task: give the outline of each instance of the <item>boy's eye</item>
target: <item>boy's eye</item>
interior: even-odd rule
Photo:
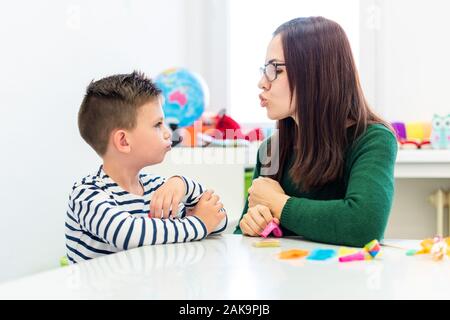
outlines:
[[[163,123],[162,122],[158,122],[155,126],[156,127],[160,127]]]

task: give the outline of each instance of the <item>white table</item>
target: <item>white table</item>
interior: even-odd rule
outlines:
[[[289,260],[278,260],[277,255],[282,249],[295,248],[311,249],[336,247],[289,238],[282,239],[282,248],[256,248],[251,245],[256,239],[235,235],[224,235],[193,243],[144,247],[107,256],[75,265],[17,280],[0,286],[0,299],[142,299],[345,299],[349,298],[362,299],[432,299],[450,299],[450,261],[435,262],[428,256],[407,257],[402,249],[383,246],[383,256],[376,260],[340,263],[335,259],[324,261],[311,261],[303,259]],[[415,248],[419,241],[386,241],[387,243],[406,248]]]

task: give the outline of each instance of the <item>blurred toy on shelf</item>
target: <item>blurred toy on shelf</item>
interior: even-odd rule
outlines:
[[[215,129],[215,116],[216,114],[208,112],[204,112],[199,120],[195,121],[193,125],[180,129],[181,133],[179,134],[183,136],[183,141],[181,145],[186,147],[190,147],[203,146],[205,145],[203,141],[202,136],[205,132],[210,132]]]
[[[218,139],[214,138],[210,135],[205,133],[197,133],[196,142],[196,146],[207,147],[236,147],[249,146],[249,141],[244,139],[235,139],[237,140],[229,139]]]
[[[434,149],[450,149],[450,114],[444,116],[440,116],[435,114],[432,121],[431,140],[431,144]]]
[[[399,122],[393,122],[392,125],[395,131],[397,138],[398,144],[401,149],[431,149],[430,137],[431,135],[431,123],[425,122],[411,122],[407,123]]]
[[[183,129],[183,146],[188,146],[192,147],[197,146],[203,147],[210,146],[233,147],[242,146],[248,146],[250,142],[263,141],[265,136],[262,128],[257,128],[251,129],[246,132],[242,129],[241,125],[226,113],[224,109],[218,113],[204,112],[200,119],[190,126]]]
[[[252,129],[246,133],[242,132],[241,125],[232,118],[226,114],[224,109],[217,114],[216,119],[216,129],[222,133],[222,139],[227,140],[233,139],[234,140],[241,139],[249,141],[261,141],[264,139],[264,135],[262,129],[258,128]]]

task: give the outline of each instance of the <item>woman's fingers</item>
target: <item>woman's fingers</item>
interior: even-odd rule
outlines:
[[[240,223],[240,226],[242,231],[244,235],[253,236],[257,236],[257,234],[252,230],[244,219],[242,219]]]
[[[248,226],[258,235],[262,232],[264,228],[259,225],[259,223],[255,221],[253,214],[249,211],[250,212],[246,215],[245,220]],[[261,218],[260,218],[263,223],[265,221]]]
[[[248,207],[250,208],[255,206],[255,203],[252,196],[250,195],[249,194],[248,201]]]
[[[267,224],[264,219],[257,210],[252,208],[252,209],[249,210],[249,215],[250,215],[249,219],[250,219],[256,224],[257,224],[259,230],[258,234],[263,231],[265,227]]]
[[[261,205],[257,205],[255,208],[257,209],[259,213],[264,219],[267,225],[269,223],[273,220],[273,217],[271,213],[269,208],[265,206]]]

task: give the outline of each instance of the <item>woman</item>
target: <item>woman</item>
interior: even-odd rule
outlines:
[[[397,152],[397,142],[389,124],[374,114],[370,109],[362,91],[349,42],[342,28],[336,23],[322,17],[296,18],[285,23],[276,30],[267,50],[266,63],[259,83],[261,106],[266,108],[268,117],[277,121],[278,132],[265,142],[259,150],[260,156],[269,153],[267,159],[258,157],[253,180],[241,220],[235,232],[257,237],[273,218],[279,222],[285,235],[298,235],[310,240],[339,245],[362,246],[374,239],[382,240],[391,208],[394,189],[393,171]]]

